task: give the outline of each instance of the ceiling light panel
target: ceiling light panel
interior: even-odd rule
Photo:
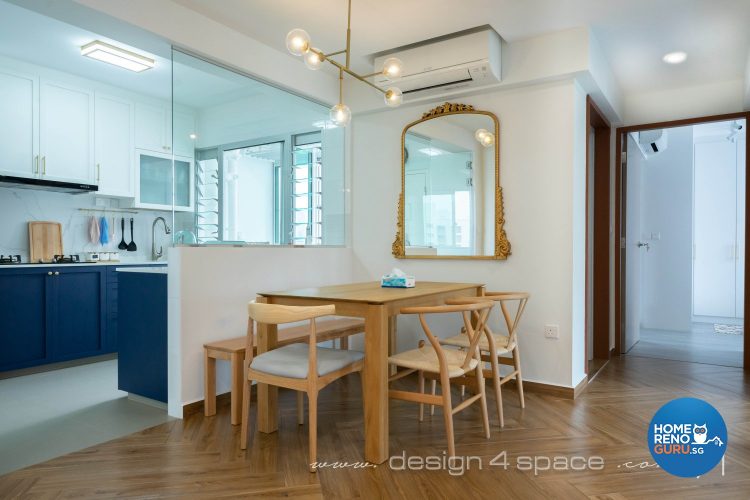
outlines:
[[[149,69],[155,67],[155,61],[148,57],[120,48],[116,47],[101,41],[96,40],[81,47],[81,55],[117,66],[135,72],[141,72]]]

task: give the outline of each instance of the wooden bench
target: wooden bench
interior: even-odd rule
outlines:
[[[216,415],[216,359],[230,361],[231,381],[231,425],[239,425],[241,421],[242,397],[242,389],[244,373],[244,364],[246,344],[246,336],[233,338],[204,344],[204,364],[205,368],[204,379],[205,388],[204,411],[205,416]],[[364,332],[364,322],[359,319],[345,318],[341,319],[325,320],[316,322],[316,332],[318,342],[340,339],[340,349],[348,349],[348,336]],[[306,342],[309,337],[309,325],[278,329],[278,347],[294,343]],[[302,412],[299,407],[298,413]],[[254,344],[254,353],[256,348]]]

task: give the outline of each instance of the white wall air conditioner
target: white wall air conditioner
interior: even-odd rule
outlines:
[[[437,41],[378,56],[374,62],[374,72],[382,69],[384,60],[390,57],[398,57],[403,63],[403,73],[401,77],[391,80],[380,74],[376,75],[373,83],[382,87],[397,86],[405,95],[424,96],[448,93],[452,91],[493,84],[501,81],[501,38],[493,29],[489,28],[484,30]]]
[[[647,159],[665,150],[668,144],[668,134],[666,129],[661,130],[652,130],[639,132],[638,137],[638,144],[643,154]]]

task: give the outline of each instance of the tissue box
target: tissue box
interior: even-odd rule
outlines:
[[[386,275],[381,278],[381,287],[408,288],[412,288],[416,286],[415,277],[411,276],[390,276]]]

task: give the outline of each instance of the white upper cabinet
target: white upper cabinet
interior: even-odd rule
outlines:
[[[40,85],[40,137],[41,177],[50,179],[91,184],[95,183],[94,166],[94,98],[92,91],[49,81],[41,80]]]
[[[173,123],[174,130],[173,145],[175,155],[186,157],[194,157],[194,139],[191,138],[195,132],[195,119],[193,115],[189,113],[178,111],[174,111],[174,125]]]
[[[30,177],[35,177],[39,175],[38,140],[38,78],[13,72],[0,68],[0,152],[0,173],[13,176]]]
[[[134,148],[134,105],[132,101],[112,96],[97,93],[95,103],[95,142],[96,180],[99,187],[98,193],[105,196],[124,197],[135,197]]]
[[[135,108],[135,144],[136,148],[162,153],[167,153],[171,152],[171,118],[170,107],[165,104],[148,104],[138,102]]]

